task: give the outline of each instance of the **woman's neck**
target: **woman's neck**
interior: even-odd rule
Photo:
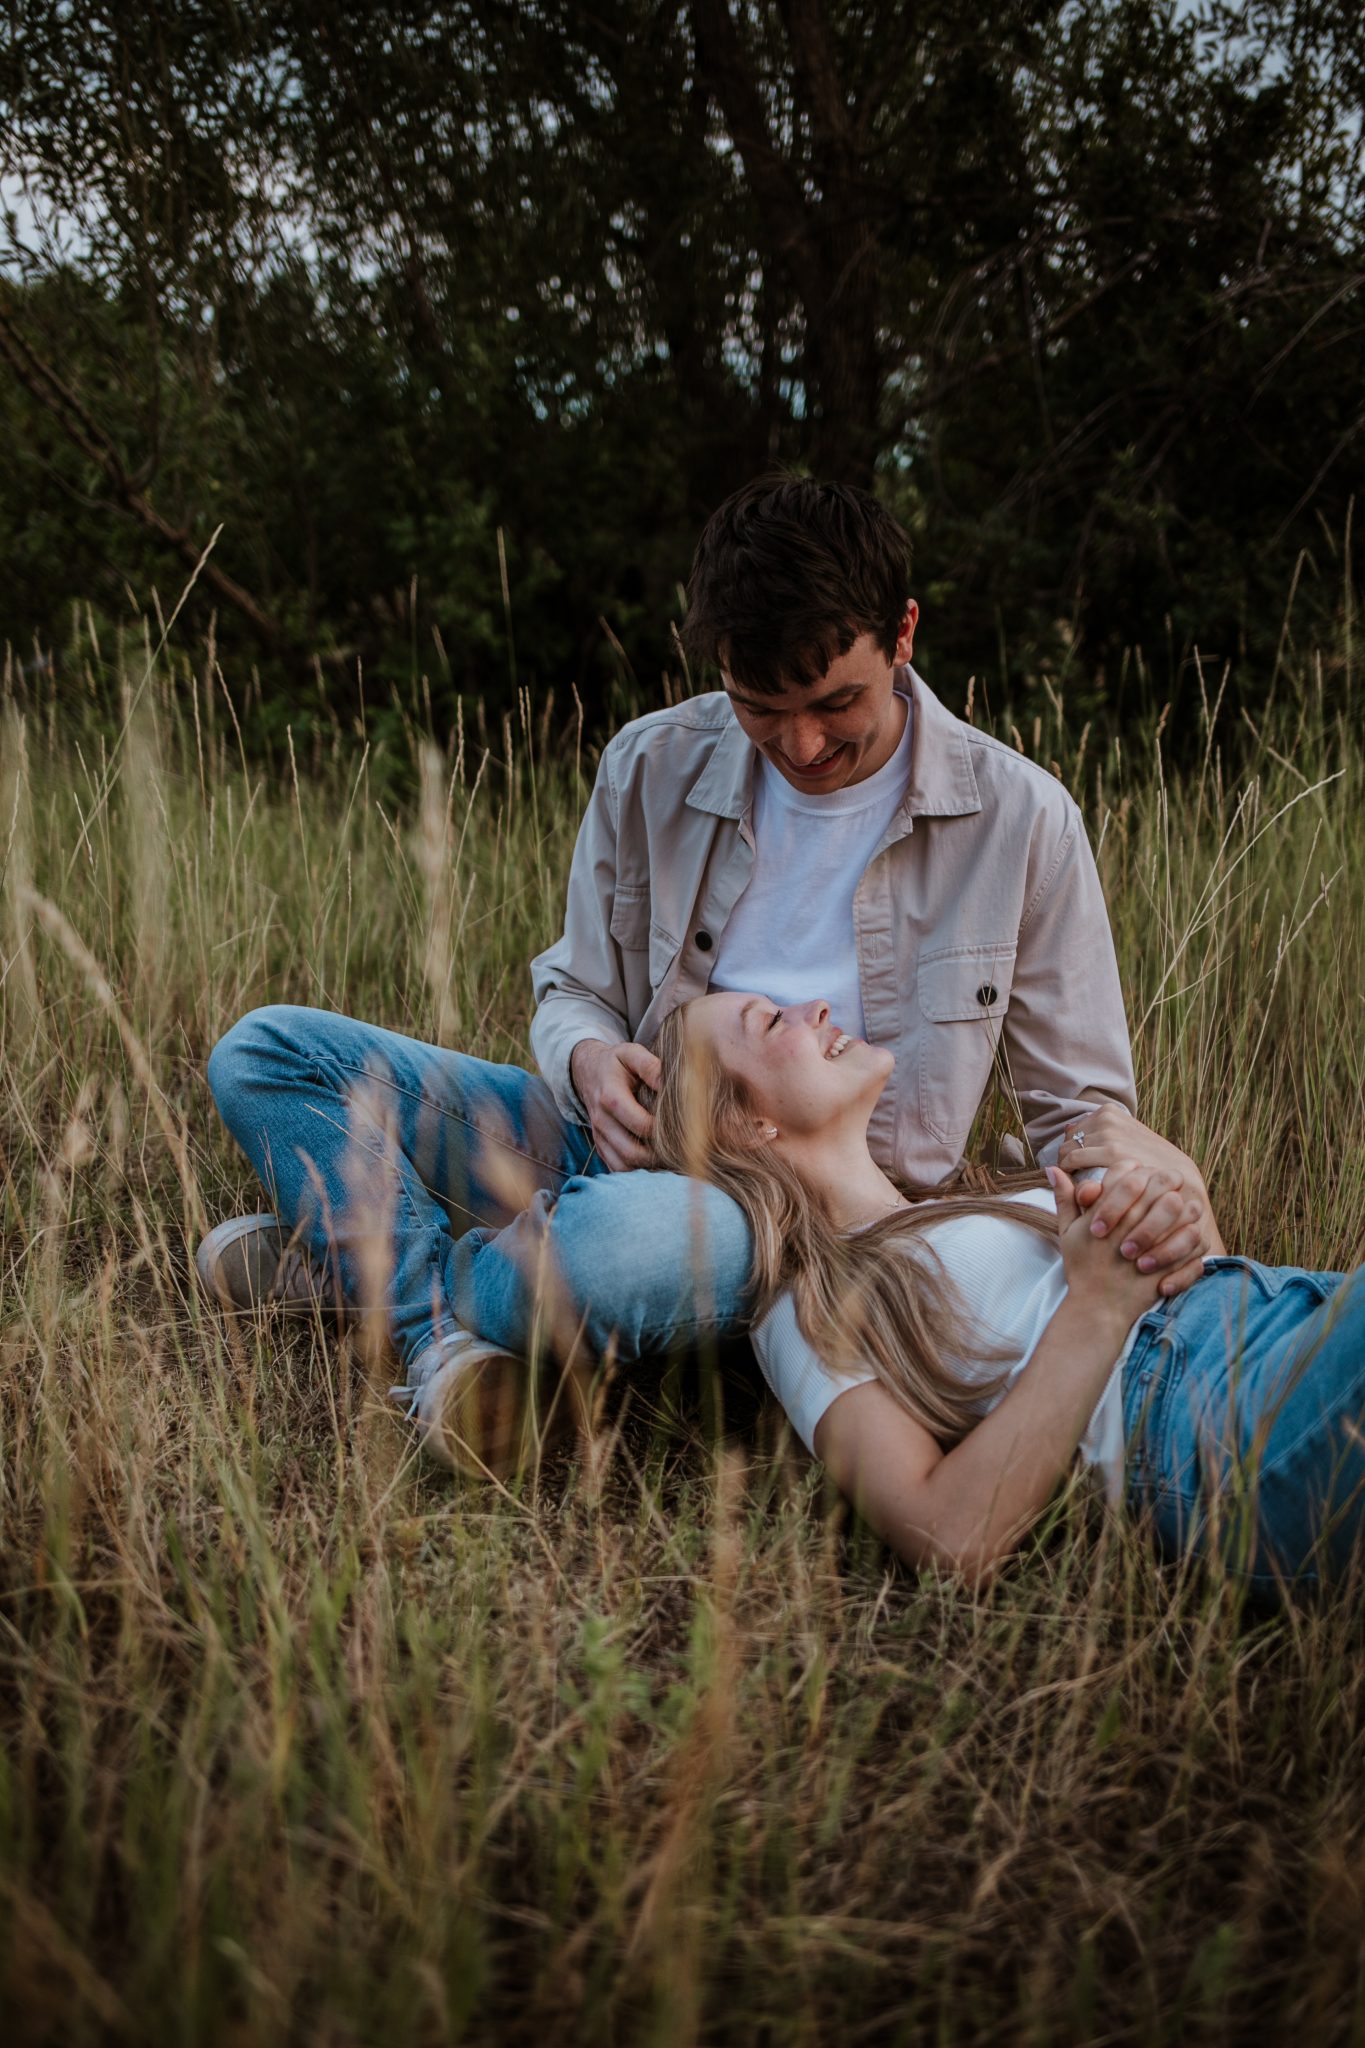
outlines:
[[[905,1205],[905,1199],[868,1152],[865,1136],[851,1134],[788,1142],[784,1148],[790,1161],[836,1231],[847,1231],[873,1222],[894,1209]]]

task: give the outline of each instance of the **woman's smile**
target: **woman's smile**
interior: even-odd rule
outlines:
[[[831,1135],[850,1121],[863,1128],[895,1064],[890,1049],[875,1047],[831,1020],[828,1002],[820,999],[780,1007],[761,995],[724,991],[697,998],[688,1006],[690,1035],[695,1034],[723,1070],[744,1083],[759,1113],[779,1129],[784,1140]]]

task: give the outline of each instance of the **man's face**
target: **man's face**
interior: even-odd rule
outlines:
[[[893,669],[910,661],[919,606],[912,600],[907,606],[893,658],[888,659],[871,634],[864,633],[810,688],[794,688],[775,696],[749,694],[722,669],[722,675],[735,715],[745,734],[793,787],[810,794],[850,787],[878,771],[892,756],[904,730],[904,703],[893,691]]]

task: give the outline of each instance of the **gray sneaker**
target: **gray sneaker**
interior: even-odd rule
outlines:
[[[286,1314],[309,1315],[315,1306],[332,1313],[346,1312],[331,1272],[290,1239],[274,1214],[260,1213],[230,1218],[209,1231],[196,1250],[195,1263],[197,1274],[208,1297],[223,1307],[240,1312],[271,1305]]]
[[[390,1388],[390,1398],[404,1405],[409,1418],[417,1425],[424,1449],[441,1464],[475,1477],[507,1479],[537,1454],[577,1434],[577,1401],[573,1385],[566,1379],[547,1414],[538,1416],[527,1361],[463,1331],[454,1331],[411,1362],[408,1385]]]

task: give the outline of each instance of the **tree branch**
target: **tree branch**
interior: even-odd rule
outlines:
[[[82,401],[20,333],[8,311],[0,305],[0,353],[24,389],[52,416],[68,440],[100,469],[118,505],[193,569],[201,560],[202,548],[186,530],[173,526],[155,508],[127,472],[111,438],[94,419]],[[210,559],[201,570],[203,581],[244,618],[268,650],[277,654],[291,651],[285,629],[238,583]]]

